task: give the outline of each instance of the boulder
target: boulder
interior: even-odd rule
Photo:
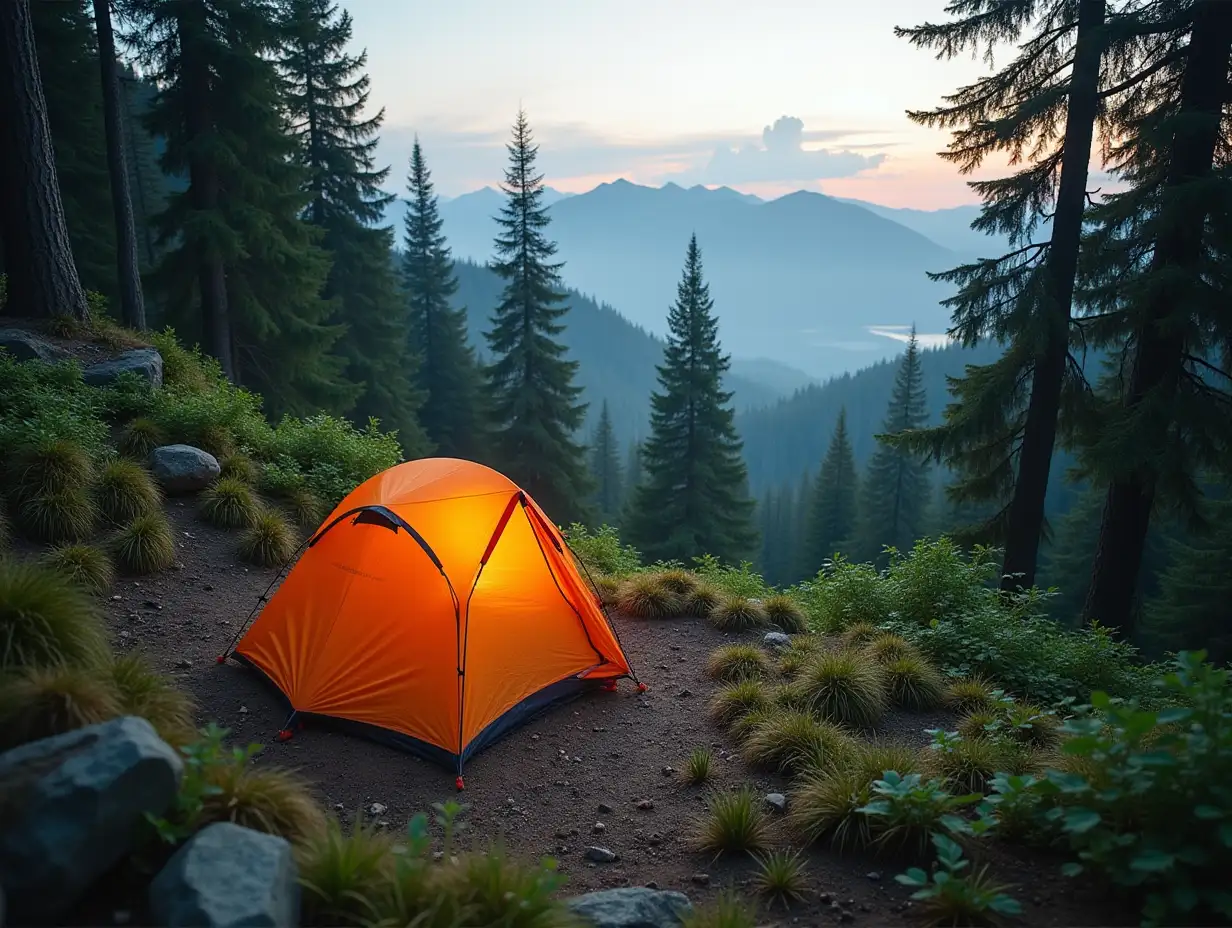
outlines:
[[[161,387],[163,383],[163,360],[161,355],[155,348],[141,348],[127,351],[113,359],[96,363],[85,369],[83,379],[85,383],[94,386],[106,386],[114,382],[123,373],[134,373],[155,387]]]
[[[772,631],[765,634],[763,638],[763,643],[767,646],[773,648],[784,648],[789,646],[791,640],[789,636],[781,632]]]
[[[150,455],[150,465],[153,476],[168,493],[190,493],[204,489],[219,477],[221,471],[219,463],[215,457],[207,452],[189,445],[174,444],[154,448]]]
[[[172,928],[180,926],[232,926],[248,928],[283,928],[298,925],[300,900],[297,870],[288,841],[223,821],[206,827],[180,848],[151,882],[148,896],[151,916],[155,924]]]
[[[643,887],[628,887],[593,892],[567,900],[567,907],[586,924],[599,928],[679,928],[694,909],[687,896],[679,892],[655,890]]]
[[[90,886],[129,853],[146,814],[161,815],[171,806],[184,768],[178,753],[159,738],[148,721],[131,715],[18,747],[0,756],[0,883],[6,889],[9,920],[19,924],[51,920],[68,912]]]
[[[46,362],[56,362],[68,359],[69,353],[31,332],[10,328],[0,328],[0,349],[7,350],[17,361],[38,360]]]

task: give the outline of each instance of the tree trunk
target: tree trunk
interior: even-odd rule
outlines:
[[[84,320],[88,315],[87,303],[74,263],[63,210],[30,15],[29,0],[1,0],[0,5],[0,181],[0,215],[4,226],[5,260],[8,276],[8,313],[39,317],[67,315]]]
[[[220,209],[221,183],[217,168],[207,153],[202,153],[200,140],[212,131],[212,91],[209,63],[204,57],[200,46],[206,26],[205,13],[200,2],[193,2],[181,13],[178,25],[181,44],[185,105],[185,131],[190,143],[189,168],[190,187],[188,193],[192,209],[199,212],[216,212]],[[202,320],[202,338],[206,352],[218,360],[225,376],[234,383],[236,375],[229,318],[225,268],[222,257],[213,242],[201,242],[199,246],[198,280]]]
[[[145,309],[141,286],[135,227],[127,169],[119,77],[117,69],[111,17],[110,0],[93,0],[98,46],[107,153],[116,235],[116,257],[122,322],[131,328],[143,331],[146,327]]]
[[[1211,173],[1218,142],[1221,111],[1228,92],[1228,60],[1232,45],[1232,4],[1222,0],[1198,0],[1195,6],[1186,66],[1181,85],[1180,118],[1172,137],[1161,213],[1189,210],[1188,221],[1163,221],[1149,271],[1154,278],[1170,269],[1183,275],[1195,274],[1202,255],[1206,211],[1193,209],[1175,189]],[[1156,489],[1157,474],[1147,466],[1114,479],[1107,492],[1090,587],[1084,609],[1084,618],[1120,630],[1122,637],[1131,638],[1134,628],[1134,603]],[[1157,284],[1149,291],[1143,320],[1135,333],[1134,353],[1124,407],[1131,410],[1153,396],[1170,402],[1175,396],[1184,364],[1186,345],[1169,316],[1177,311],[1171,287]],[[1166,423],[1142,439],[1151,447],[1159,447],[1168,440]]]
[[[1105,0],[1080,0],[1074,62],[1071,77],[1060,181],[1045,274],[1045,291],[1040,313],[1044,328],[1042,343],[1036,358],[1018,462],[1018,471],[1007,523],[1001,587],[1007,591],[1034,586],[1047,492],[1068,354],[1072,302],[1084,212],[1090,155],[1097,112],[1101,60],[1106,40],[1104,30]]]

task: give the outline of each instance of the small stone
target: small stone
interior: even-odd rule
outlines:
[[[659,884],[655,881],[651,880],[644,884],[647,889],[655,890],[659,890]]]
[[[772,632],[765,633],[763,639],[763,643],[767,646],[773,648],[784,648],[790,646],[790,637],[782,632]]]
[[[203,450],[184,444],[175,444],[155,448],[150,455],[151,472],[163,489],[172,494],[194,492],[208,487],[220,474],[220,466],[216,458]]]
[[[532,741],[536,741],[540,740],[540,735],[536,733],[537,734],[532,734],[531,739]]]
[[[598,846],[587,846],[584,850],[583,854],[584,858],[590,861],[601,863],[610,863],[619,860],[619,855],[610,849]]]
[[[605,823],[601,822],[595,822],[592,826],[591,830],[593,834],[602,834],[606,832],[606,827]]]
[[[650,799],[641,799],[636,804],[637,809],[645,811],[654,809],[654,801]]]
[[[839,910],[839,920],[844,923],[853,921],[855,917],[853,913],[845,909]]]
[[[568,900],[566,904],[574,916],[578,916],[582,924],[596,928],[679,928],[694,911],[688,898],[683,893],[658,890],[655,882],[643,887],[625,887],[592,892]]]
[[[386,804],[378,802],[373,802],[367,807],[368,814],[374,817],[383,815],[387,812],[388,808]]]
[[[875,882],[881,880],[882,874],[878,871],[871,871],[866,874],[867,879]]]
[[[823,891],[818,894],[818,899],[821,904],[827,905],[832,904],[833,898],[831,893]]]
[[[668,765],[663,767],[661,772],[665,776],[670,776],[674,775],[676,771],[672,766]]]
[[[661,844],[663,840],[662,835],[658,833],[652,833],[648,839],[648,843],[653,846],[657,846]]]
[[[694,694],[690,690],[686,688],[681,690],[677,695],[681,698],[685,698],[692,697]]]
[[[597,809],[600,814],[612,814],[614,811],[613,807],[607,803],[602,802],[598,804]]]
[[[334,804],[334,809],[337,811],[344,811],[345,807],[343,803],[339,802]]]
[[[777,811],[782,811],[785,809],[787,800],[785,795],[780,793],[769,793],[763,798],[766,804]]]
[[[185,658],[179,658],[175,663],[175,667],[178,669],[189,669],[192,665],[191,661]]]
[[[695,884],[701,886],[708,886],[710,882],[710,875],[707,873],[699,872],[693,874],[690,879]]]

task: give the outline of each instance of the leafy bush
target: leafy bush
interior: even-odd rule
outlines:
[[[134,373],[126,371],[119,374],[109,386],[98,388],[102,414],[108,419],[117,423],[125,423],[147,415],[153,407],[156,390],[149,381]]]
[[[770,671],[770,662],[766,654],[761,648],[747,644],[734,644],[721,647],[712,652],[708,659],[706,669],[707,675],[714,679],[724,682],[736,682],[765,676]]]
[[[930,875],[917,866],[896,877],[896,882],[916,889],[911,898],[920,903],[928,925],[976,925],[992,923],[1002,916],[1017,916],[1021,914],[1021,905],[1007,894],[1008,887],[993,882],[988,875],[987,865],[970,874],[964,872],[971,864],[964,858],[961,846],[945,834],[935,834],[932,839],[937,855],[937,869]]]
[[[761,575],[754,571],[750,562],[743,562],[737,567],[722,564],[716,557],[707,554],[694,559],[695,571],[700,578],[730,596],[752,599],[763,599],[768,596],[770,589]]]
[[[754,877],[754,884],[759,893],[767,897],[772,901],[780,901],[786,906],[803,899],[807,883],[803,859],[798,851],[774,850],[762,855],[757,856],[758,869]]]
[[[763,849],[769,836],[765,814],[758,796],[750,787],[743,787],[737,790],[712,794],[708,811],[696,825],[694,842],[698,850],[712,852],[717,855],[726,852],[754,852]]]
[[[768,622],[788,634],[799,634],[807,631],[807,620],[803,610],[792,597],[784,594],[776,594],[766,597],[763,603]]]
[[[106,553],[97,547],[80,544],[56,546],[43,557],[44,563],[74,583],[78,584],[90,593],[101,594],[110,589],[114,580],[114,568]]]
[[[200,494],[200,511],[203,518],[213,526],[224,529],[233,529],[252,526],[262,510],[261,505],[248,484],[234,477],[222,477]]]
[[[0,396],[5,397],[0,409],[0,459],[12,459],[18,450],[60,440],[69,441],[91,455],[100,452],[108,435],[108,427],[103,417],[105,409],[101,392],[83,384],[80,366],[73,362],[49,364],[39,361],[17,362],[8,352],[0,351]]]
[[[661,619],[677,617],[681,612],[681,601],[679,596],[664,585],[655,573],[634,574],[623,582],[617,597],[617,608],[623,614],[634,618],[649,619]]]
[[[795,772],[827,765],[836,758],[852,750],[852,739],[842,730],[807,713],[785,709],[780,709],[771,713],[750,733],[743,746],[743,755],[750,764],[787,772]]]
[[[164,741],[177,746],[186,744],[193,740],[195,734],[193,720],[194,704],[190,697],[172,685],[165,676],[153,670],[139,654],[115,656],[106,669],[118,695],[122,713],[140,716],[148,720]]]
[[[112,536],[109,543],[112,556],[120,570],[128,574],[140,576],[151,574],[169,569],[175,562],[175,546],[170,524],[161,510],[154,510],[139,515]]]
[[[161,504],[162,494],[149,473],[139,464],[131,460],[116,458],[106,462],[100,471],[95,489],[96,498],[103,518],[114,524],[126,524],[139,515],[152,511]]]
[[[284,417],[275,430],[264,457],[303,476],[305,486],[330,506],[336,505],[354,488],[376,474],[397,464],[403,456],[394,433],[381,433],[378,421],[372,418],[362,431],[345,421],[324,414],[304,419]],[[261,448],[239,436],[242,446]]]
[[[902,620],[925,626],[975,609],[988,599],[992,582],[998,578],[998,564],[994,550],[977,546],[969,558],[950,538],[942,537],[936,540],[922,539],[917,541],[911,551],[905,554],[894,552],[884,578],[885,593],[895,613]]]
[[[925,780],[918,772],[904,775],[890,769],[871,785],[872,800],[857,811],[871,818],[870,830],[877,845],[888,849],[902,850],[915,855],[924,853],[932,833],[944,831],[962,835],[968,828],[958,812],[983,797],[979,792],[957,796],[950,794],[940,779]]]
[[[694,786],[703,784],[709,781],[713,774],[715,761],[714,754],[709,748],[700,747],[693,750],[686,761],[682,773],[682,778],[686,784]]]
[[[19,674],[4,679],[0,687],[0,751],[24,744],[116,718],[122,713],[117,693],[109,680],[87,667],[62,665],[50,667],[29,667]]]
[[[0,674],[24,668],[41,668],[61,665],[98,666],[109,652],[106,635],[95,604],[89,595],[77,585],[65,583],[61,575],[45,565],[18,562],[0,558]]]
[[[737,594],[728,594],[712,609],[708,617],[710,622],[717,628],[725,632],[740,632],[764,626],[766,622],[766,614],[761,604],[756,601]]]
[[[728,728],[751,712],[761,709],[767,709],[770,705],[770,696],[764,684],[754,679],[746,679],[720,689],[711,700],[709,709],[712,719],[722,727]]]
[[[167,443],[163,432],[156,422],[145,416],[140,416],[127,423],[121,432],[118,443],[118,449],[121,454],[136,460],[145,460],[155,448]]]
[[[945,696],[945,685],[939,672],[926,660],[917,654],[909,653],[885,665],[883,669],[886,694],[892,704],[911,710],[921,711],[935,708],[943,703]]]
[[[823,718],[840,725],[871,729],[880,720],[886,708],[885,676],[880,667],[860,654],[848,651],[818,653],[806,662],[790,685],[804,707]]]
[[[11,544],[11,531],[3,500],[0,498],[0,553]]]
[[[988,783],[989,794],[985,798],[982,810],[995,824],[997,834],[1003,839],[1012,840],[1024,839],[1043,833],[1043,798],[1041,788],[1042,779],[1030,774],[1011,774],[998,771]]]
[[[836,634],[856,624],[877,625],[885,620],[890,610],[886,588],[879,573],[868,564],[852,564],[840,556],[828,564],[813,580],[800,584],[794,592],[803,604],[813,630]]]
[[[1055,807],[1048,814],[1080,859],[1066,870],[1073,875],[1088,867],[1115,884],[1141,893],[1144,919],[1153,924],[1195,924],[1211,919],[1232,920],[1232,896],[1227,889],[1227,875],[1232,864],[1232,691],[1227,670],[1204,663],[1204,652],[1180,653],[1156,686],[1173,705],[1159,711],[1147,711],[1137,699],[1120,702],[1099,691],[1091,697],[1092,711],[1065,722],[1063,752],[1081,762],[1068,772],[1050,771],[1041,788]]]
[[[617,529],[609,525],[604,525],[593,531],[581,523],[572,523],[563,533],[574,553],[592,573],[620,578],[636,572],[641,567],[641,555],[635,548],[621,543]]]
[[[202,354],[197,347],[189,349],[180,344],[173,329],[169,327],[158,333],[147,333],[147,337],[163,358],[164,386],[178,388],[190,392],[205,392],[225,381],[217,361]]]

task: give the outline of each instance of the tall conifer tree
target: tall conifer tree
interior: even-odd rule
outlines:
[[[458,290],[450,253],[442,228],[437,198],[418,138],[412,148],[408,180],[409,206],[404,220],[405,246],[402,270],[404,290],[409,309],[410,345],[419,362],[415,371],[417,386],[425,397],[419,415],[425,431],[441,456],[475,459],[484,456],[481,385],[476,357],[467,339],[466,309],[453,309],[449,298]]]
[[[816,573],[827,559],[831,558],[849,544],[856,527],[858,480],[853,452],[846,425],[846,408],[840,412],[830,443],[821,464],[812,496],[807,536],[805,540],[805,569],[808,575]]]
[[[676,302],[667,316],[669,332],[662,365],[658,369],[659,389],[652,396],[651,433],[643,452],[644,479],[637,492],[630,528],[631,540],[651,559],[677,559],[687,562],[697,555],[710,554],[733,563],[754,554],[756,531],[752,521],[754,501],[747,497],[747,476],[730,402],[732,394],[722,388],[722,378],[730,366],[730,357],[722,353],[713,306],[703,275],[701,254],[695,235],[690,241]]]
[[[567,311],[559,275],[561,264],[552,262],[557,247],[545,234],[551,218],[543,202],[544,180],[535,167],[537,148],[525,112],[519,111],[507,149],[510,158],[502,188],[507,198],[497,219],[501,231],[495,242],[496,256],[491,268],[505,281],[501,301],[494,311],[492,329],[485,334],[493,359],[487,370],[495,429],[494,442],[498,464],[539,502],[553,519],[563,524],[583,516],[590,488],[584,448],[573,437],[584,421],[586,404],[579,402],[582,390],[574,383],[578,362],[567,359],[565,347],[558,341]]]
[[[604,400],[590,447],[592,478],[596,488],[591,502],[598,524],[616,524],[619,520],[624,494],[624,478],[618,445],[612,424],[607,401]]]

